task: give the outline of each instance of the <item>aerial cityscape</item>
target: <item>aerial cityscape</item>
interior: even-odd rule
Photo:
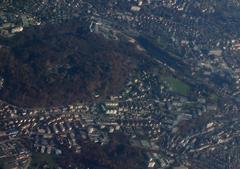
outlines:
[[[234,0],[50,0],[0,0],[0,169],[240,169],[240,21],[240,0]]]

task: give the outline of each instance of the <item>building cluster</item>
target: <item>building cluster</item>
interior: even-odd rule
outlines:
[[[1,151],[0,157],[2,165],[4,168],[5,169],[13,169],[24,168],[29,165],[27,164],[29,163],[31,158],[30,157],[31,154],[29,150],[27,150],[20,140],[16,139],[17,140],[7,140],[3,138],[8,136],[5,134],[7,133],[1,132],[0,135],[1,140],[3,140],[0,143],[0,153]]]
[[[217,112],[217,106],[213,103],[208,103],[206,98],[191,98],[178,94],[172,90],[168,83],[164,80],[159,79],[158,75],[145,71],[129,76],[131,77],[125,88],[119,96],[112,96],[110,99],[100,103],[89,104],[83,103],[47,109],[27,109],[16,107],[1,101],[0,117],[2,118],[1,125],[1,129],[5,134],[8,139],[28,138],[30,143],[28,149],[32,152],[36,152],[51,155],[64,155],[68,150],[78,154],[81,153],[83,143],[88,142],[103,145],[108,144],[111,138],[110,136],[118,132],[123,133],[129,136],[131,146],[145,150],[147,161],[146,165],[150,168],[164,168],[182,164],[190,153],[196,153],[230,141],[231,135],[226,135],[226,133],[219,133],[217,127],[223,125],[216,122],[206,122],[205,126],[194,126],[189,129],[190,134],[186,137],[181,131],[181,126],[186,120],[190,123],[195,119],[202,118],[206,112]],[[214,133],[213,140],[209,140],[208,136]],[[183,153],[180,157],[179,152]],[[217,138],[218,142],[214,142]]]
[[[1,11],[0,14],[0,36],[5,37],[11,37],[13,36],[17,33],[22,32],[24,28],[31,26],[38,25],[41,23],[37,21],[35,17],[27,14],[14,12],[9,12]]]
[[[197,2],[183,1],[129,1],[129,4],[123,4],[120,2],[116,2],[116,5],[112,4],[111,9],[106,6],[104,11],[100,10],[97,5],[94,6],[96,11],[102,11],[96,15],[94,15],[93,21],[100,24],[95,32],[105,35],[108,35],[112,32],[116,32],[112,39],[119,39],[118,37],[123,35],[116,34],[117,30],[120,30],[127,34],[131,33],[142,34],[140,33],[146,34],[153,38],[153,39],[160,48],[172,53],[186,64],[191,71],[192,75],[200,81],[205,82],[215,88],[220,93],[224,93],[238,96],[236,100],[239,100],[239,61],[238,57],[239,53],[239,36],[236,29],[239,25],[234,19],[225,21],[219,20],[217,23],[215,18],[210,15],[222,10],[220,6],[237,6],[240,4],[235,1],[229,1],[224,4],[217,4],[202,0]],[[226,21],[231,28],[230,32],[225,25]],[[193,9],[199,12],[199,15],[194,15]],[[119,9],[115,6],[121,6],[126,10]],[[224,79],[222,84],[218,83],[222,79]],[[167,65],[174,69],[171,65]]]
[[[121,36],[144,34],[149,35],[158,46],[168,52],[172,58],[177,58],[187,65],[184,69],[190,72],[186,77],[179,72],[174,74],[145,70],[145,67],[139,72],[131,73],[129,80],[121,94],[104,101],[95,103],[82,103],[46,109],[30,109],[18,107],[0,101],[0,138],[0,159],[4,159],[6,168],[24,168],[28,163],[32,152],[58,156],[65,155],[68,150],[80,155],[84,143],[89,142],[101,145],[108,144],[112,135],[119,132],[128,135],[131,146],[144,150],[146,157],[146,167],[159,169],[160,168],[175,167],[186,168],[193,164],[198,168],[208,168],[210,163],[216,169],[227,167],[237,153],[234,149],[228,154],[223,151],[239,144],[239,109],[240,97],[239,36],[238,32],[239,24],[234,19],[224,20],[215,19],[214,14],[221,9],[222,4],[217,5],[211,1],[199,0],[198,2],[169,0],[155,1],[151,0],[105,1],[98,3],[94,0],[82,1],[77,0],[65,1],[27,1],[28,4],[20,4],[15,1],[5,0],[0,2],[2,4],[1,9],[14,9],[14,13],[4,10],[0,14],[0,35],[6,37],[12,36],[30,26],[48,23],[58,23],[71,18],[88,16],[90,23],[90,31],[103,34],[107,38],[118,40]],[[182,77],[191,86],[190,93],[181,93],[186,87],[172,77]],[[226,6],[239,6],[239,1],[227,1]],[[0,77],[0,89],[5,86],[4,80]],[[173,64],[164,64],[174,70]],[[138,40],[132,39],[137,45]],[[138,47],[143,49],[144,45]]]

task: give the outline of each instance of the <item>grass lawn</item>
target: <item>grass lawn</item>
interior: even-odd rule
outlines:
[[[161,37],[158,37],[156,41],[160,48],[165,48],[166,43],[164,41],[164,39],[163,41]]]
[[[169,43],[169,40],[167,36],[165,35],[160,35],[162,36],[158,36],[156,40],[156,42],[159,46],[161,49],[165,49],[167,44]]]
[[[190,88],[188,85],[181,81],[173,77],[169,76],[170,77],[164,77],[162,80],[166,81],[169,85],[169,86],[171,89],[173,91],[179,94],[186,96],[189,94]]]
[[[211,96],[210,94],[210,99],[215,102],[218,102],[219,98],[216,94],[212,94]]]

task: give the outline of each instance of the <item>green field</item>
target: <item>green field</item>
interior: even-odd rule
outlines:
[[[169,85],[169,86],[173,92],[175,92],[182,95],[187,96],[189,94],[190,88],[187,84],[173,77],[169,76],[170,77],[164,77],[162,80],[166,81]]]
[[[57,165],[56,165],[54,157],[52,155],[37,153],[33,153],[32,158],[29,169],[34,169],[39,168],[40,165],[46,164],[52,169],[57,168]]]
[[[169,42],[169,40],[167,36],[165,35],[160,35],[162,36],[158,36],[156,40],[156,42],[159,47],[159,48],[164,49],[165,49],[167,45]]]
[[[166,43],[165,43],[164,39],[163,41],[161,37],[158,37],[156,41],[160,48],[165,48]]]
[[[218,102],[219,98],[216,94],[211,94],[210,96],[210,100],[215,101],[213,102]]]

